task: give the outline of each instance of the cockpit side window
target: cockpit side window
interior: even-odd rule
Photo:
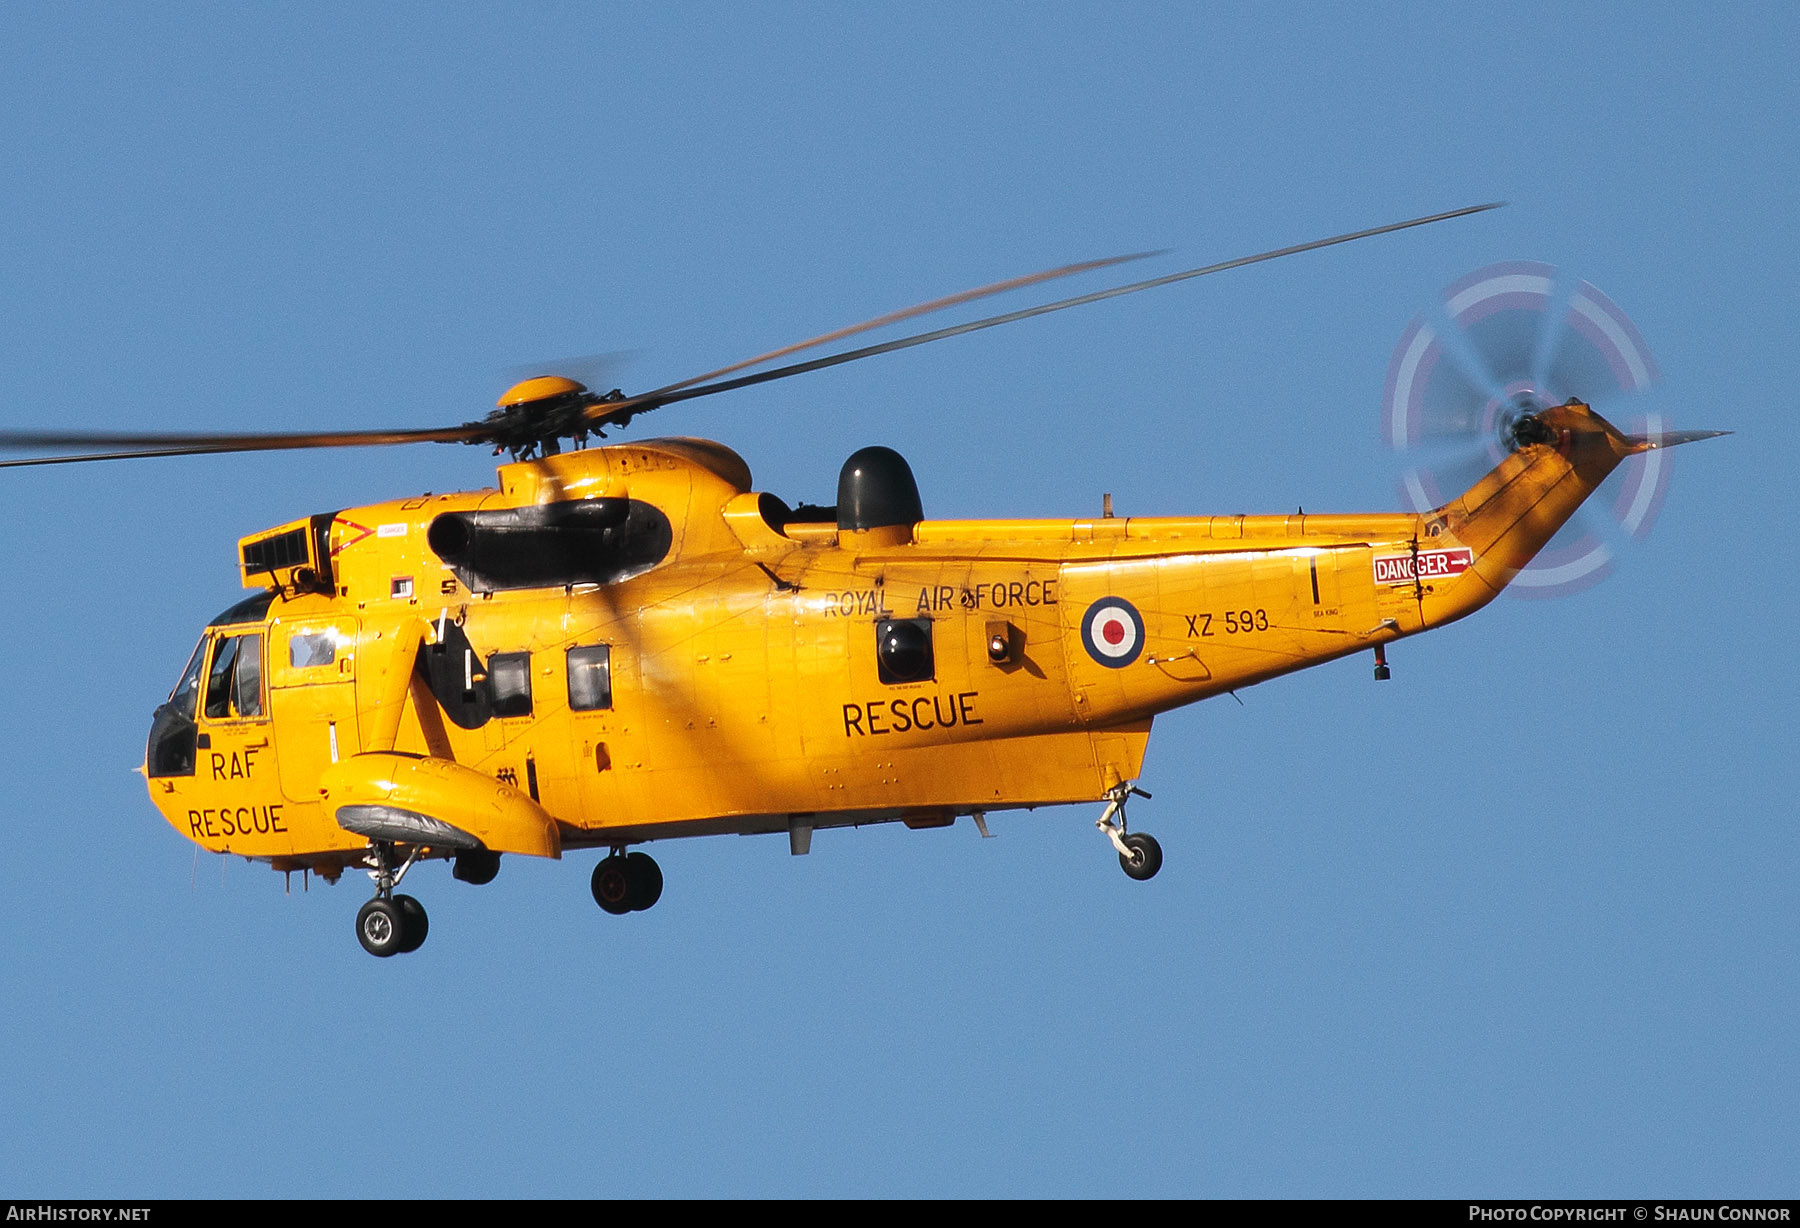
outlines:
[[[262,715],[262,635],[240,637],[245,641],[240,650],[235,676],[232,705],[235,715],[249,717]]]
[[[236,661],[240,637],[224,637],[219,640],[213,654],[211,666],[206,688],[205,714],[208,719],[224,719],[229,715],[231,682]]]
[[[222,636],[216,641],[205,689],[204,711],[207,718],[217,720],[235,717],[258,717],[262,716],[261,679],[262,634]]]

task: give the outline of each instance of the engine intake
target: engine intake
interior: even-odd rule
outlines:
[[[673,542],[672,527],[666,515],[648,503],[622,498],[602,498],[517,508],[443,513],[430,522],[426,543],[470,591],[494,591],[588,583],[611,583],[645,572],[667,558]]]

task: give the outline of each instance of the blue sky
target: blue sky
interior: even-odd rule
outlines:
[[[669,885],[653,913],[608,918],[588,898],[588,858],[508,865],[478,890],[431,866],[409,883],[432,912],[431,942],[408,959],[372,961],[353,942],[360,882],[287,895],[267,868],[194,855],[154,812],[130,767],[204,620],[236,599],[235,538],[313,511],[491,481],[482,451],[450,446],[8,471],[4,858],[0,860],[0,1191],[10,1195],[1791,1195],[1800,1145],[1796,873],[1792,509],[1799,21],[1790,6],[1259,6],[1239,17],[1182,6],[540,6],[6,6],[0,19],[0,401],[6,426],[260,429],[443,424],[481,415],[518,364],[624,350],[623,386],[647,388],[895,307],[1071,260],[1169,246],[1151,274],[1495,198],[1508,210],[1228,274],[658,413],[632,429],[724,439],[775,494],[825,503],[846,454],[882,442],[910,457],[929,516],[1078,516],[1111,491],[1122,515],[1393,509],[1398,464],[1377,434],[1387,361],[1408,322],[1454,279],[1497,260],[1540,259],[1601,286],[1640,328],[1664,375],[1654,404],[1681,425],[1739,432],[1680,453],[1659,524],[1603,585],[1559,601],[1502,601],[1465,623],[1395,647],[1390,684],[1349,660],[1160,719],[1134,819],[1168,855],[1153,883],[1126,881],[1086,808],[993,817],[990,842],[970,830],[821,832],[805,859],[774,838],[688,841],[657,848]]]

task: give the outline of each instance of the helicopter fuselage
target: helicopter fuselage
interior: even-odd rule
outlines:
[[[471,848],[559,857],[562,850],[704,834],[790,832],[885,821],[940,827],[963,815],[1101,799],[1138,778],[1156,714],[1446,624],[1489,602],[1633,447],[1583,405],[1546,410],[1544,439],[1523,444],[1461,499],[1431,513],[884,523],[809,518],[754,490],[745,463],[719,444],[681,438],[595,448],[504,465],[496,489],[394,500],[285,525],[241,542],[240,570],[255,595],[213,623],[153,731],[146,764],[151,799],[178,832],[205,848],[335,876],[381,839],[436,856]]]

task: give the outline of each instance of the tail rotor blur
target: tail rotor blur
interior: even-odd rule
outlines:
[[[1588,506],[1516,577],[1510,592],[1529,597],[1564,595],[1604,579],[1624,543],[1649,533],[1670,477],[1666,446],[1718,432],[1674,432],[1651,404],[1659,373],[1642,336],[1624,312],[1599,289],[1542,263],[1517,261],[1487,266],[1446,287],[1439,302],[1411,322],[1394,351],[1387,378],[1382,421],[1383,438],[1408,464],[1399,487],[1409,509],[1426,512],[1459,494],[1515,447],[1514,428],[1521,418],[1577,397],[1625,428],[1652,443],[1615,473]]]

